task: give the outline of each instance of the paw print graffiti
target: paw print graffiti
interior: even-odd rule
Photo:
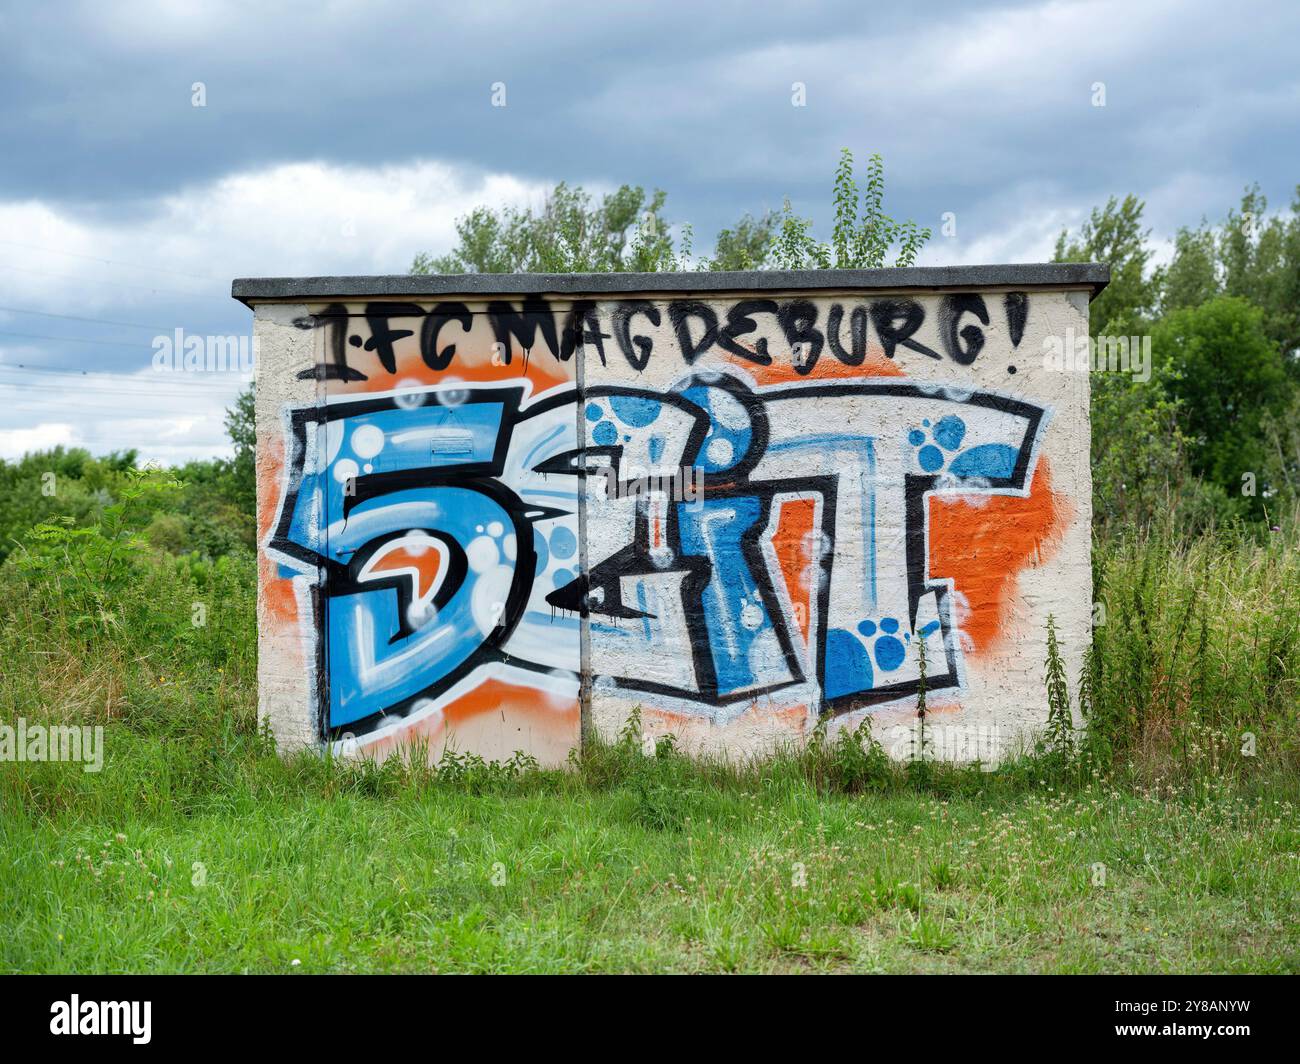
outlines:
[[[932,425],[929,419],[924,419],[922,428],[913,428],[908,435],[908,443],[917,448],[916,459],[922,470],[927,473],[939,473],[952,455],[960,449],[966,434],[966,423],[959,417],[950,414]]]
[[[903,664],[911,637],[910,633],[902,632],[900,638],[900,624],[896,618],[887,617],[880,620],[879,627],[874,620],[865,620],[858,625],[858,631],[869,640],[873,640],[871,648],[872,657],[877,668],[886,672],[895,670]]]
[[[947,415],[933,424],[925,418],[921,427],[910,429],[907,439],[914,452],[915,462],[924,473],[986,483],[1011,478],[1016,469],[1018,450],[1003,443],[974,444],[968,437],[966,421],[955,415]]]

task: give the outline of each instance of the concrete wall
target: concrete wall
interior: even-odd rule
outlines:
[[[381,755],[414,740],[502,759],[519,750],[560,765],[588,726],[613,736],[636,706],[647,734],[674,733],[685,747],[745,756],[803,736],[824,716],[832,730],[867,720],[895,755],[909,754],[923,647],[934,755],[988,760],[1047,713],[1042,680],[1047,615],[1054,614],[1072,676],[1091,635],[1088,377],[1044,368],[1045,341],[1087,332],[1087,302],[1101,275],[1058,266],[980,272],[908,270],[851,275],[750,275],[748,288],[709,275],[620,280],[513,278],[236,282],[236,293],[257,307],[262,711],[287,746],[323,740]]]

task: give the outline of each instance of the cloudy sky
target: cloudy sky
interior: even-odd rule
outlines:
[[[227,452],[221,414],[242,385],[233,375],[158,374],[151,365],[157,335],[249,333],[251,314],[228,296],[232,277],[405,272],[415,252],[449,248],[455,219],[474,205],[533,202],[560,179],[604,191],[626,182],[667,189],[670,219],[692,222],[701,251],[719,227],[790,199],[826,235],[830,178],[840,146],[886,157],[887,211],[939,230],[945,211],[956,214],[956,235],[933,239],[922,263],[1042,261],[1059,233],[1112,194],[1139,193],[1158,239],[1182,225],[1220,217],[1252,181],[1282,210],[1300,179],[1300,4],[1276,3],[1071,2],[878,4],[855,0],[822,3],[432,2],[313,0],[312,4],[152,0],[52,2],[0,8],[0,458],[63,442],[102,451],[130,446],[167,462]],[[491,106],[495,82],[505,84],[506,107]],[[793,83],[804,84],[806,106],[793,106]]]

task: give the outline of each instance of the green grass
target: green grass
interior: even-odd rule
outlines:
[[[832,793],[808,780],[795,759],[730,773],[608,748],[568,773],[472,770],[450,781],[425,772],[338,765],[308,757],[283,762],[256,742],[234,737],[228,748],[168,754],[156,738],[134,737],[112,743],[104,771],[95,776],[66,765],[7,765],[0,824],[0,911],[6,913],[0,967],[7,971],[291,971],[701,971],[1300,972],[1300,837],[1295,794],[1267,787],[1203,800],[1092,783],[1058,793],[988,785],[968,794]],[[75,791],[57,776],[76,773]]]
[[[1297,564],[1294,538],[1257,544],[1224,537],[1212,544],[1146,541],[1099,553],[1099,594],[1111,610],[1095,664],[1092,734],[1080,762],[1049,754],[1016,759],[994,773],[929,764],[892,765],[869,745],[821,741],[754,766],[689,762],[664,741],[656,758],[642,757],[639,741],[592,747],[564,773],[454,759],[436,772],[419,765],[339,764],[310,754],[282,760],[256,730],[251,561],[212,566],[135,559],[132,578],[112,600],[61,586],[62,573],[0,574],[0,718],[105,725],[106,760],[99,774],[66,764],[0,763],[0,970],[25,972],[438,971],[1300,972],[1300,774],[1297,770]],[[1241,731],[1257,734],[1258,756],[1239,756]],[[195,601],[206,603],[207,624],[193,626]]]

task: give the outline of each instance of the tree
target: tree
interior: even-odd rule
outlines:
[[[1162,277],[1161,309],[1170,310],[1195,307],[1220,294],[1243,297],[1262,310],[1264,332],[1285,356],[1284,361],[1292,375],[1300,380],[1300,185],[1288,216],[1268,216],[1267,200],[1256,185],[1245,189],[1238,209],[1230,209],[1221,225],[1212,227],[1203,221],[1197,230],[1179,230],[1173,258]]]
[[[1222,513],[1221,493],[1207,492],[1189,468],[1187,454],[1190,442],[1183,428],[1180,402],[1170,396],[1163,384],[1169,369],[1159,361],[1154,365],[1152,380],[1144,383],[1125,373],[1094,373],[1091,382],[1091,461],[1093,484],[1093,522],[1102,534],[1141,528],[1172,514],[1191,527],[1202,526]]]
[[[779,229],[772,246],[773,263],[780,269],[836,268],[879,268],[887,265],[888,251],[897,244],[898,251],[893,265],[901,267],[913,265],[920,249],[932,234],[930,228],[921,229],[912,221],[898,223],[883,213],[884,178],[882,157],[873,153],[868,162],[866,190],[860,192],[854,174],[854,164],[851,150],[843,148],[833,183],[834,220],[831,243],[817,242],[811,235],[811,221],[795,215],[788,199],[784,202]]]
[[[1203,223],[1198,229],[1180,228],[1175,238],[1175,248],[1172,260],[1160,275],[1161,293],[1159,302],[1164,312],[1198,306],[1220,293],[1218,249],[1215,232]]]
[[[1094,209],[1081,227],[1078,238],[1071,240],[1068,231],[1061,231],[1053,257],[1055,262],[1101,262],[1111,267],[1110,283],[1093,301],[1090,314],[1093,334],[1126,335],[1140,331],[1155,309],[1158,293],[1158,278],[1147,269],[1152,253],[1148,245],[1150,230],[1142,227],[1143,201],[1129,194],[1120,202],[1112,196],[1104,207]]]
[[[773,240],[777,216],[774,212],[768,212],[756,219],[747,214],[731,229],[724,228],[719,233],[715,242],[714,254],[709,263],[709,269],[715,271],[731,271],[760,269],[768,256]]]
[[[1279,496],[1275,505],[1270,498],[1269,512],[1275,514],[1300,512],[1300,447],[1300,388],[1294,388],[1289,407],[1267,411],[1262,418],[1263,440],[1267,455],[1266,482]]]
[[[1172,500],[1195,495],[1186,462],[1186,440],[1180,430],[1180,408],[1164,386],[1168,368],[1157,360],[1150,381],[1143,382],[1126,373],[1094,373],[1091,380],[1091,460],[1093,472],[1093,511],[1100,527],[1140,527],[1169,511]],[[1120,201],[1112,196],[1103,208],[1094,208],[1075,238],[1063,230],[1058,239],[1053,260],[1060,262],[1101,262],[1111,267],[1111,282],[1090,304],[1090,332],[1095,336],[1141,336],[1150,330],[1149,318],[1158,300],[1158,277],[1147,269],[1152,255],[1148,243],[1150,231],[1142,226],[1143,202],[1130,194]]]
[[[256,509],[256,474],[255,469],[256,437],[255,388],[251,385],[237,396],[234,406],[227,411],[224,424],[234,449],[233,459],[225,466],[227,483],[226,490],[232,502],[244,513],[254,516]]]
[[[657,190],[648,197],[643,188],[625,185],[596,202],[581,188],[559,183],[537,209],[506,207],[495,210],[480,205],[456,223],[458,244],[444,256],[416,255],[411,273],[604,272],[653,271],[677,268],[678,263],[666,220],[661,216],[667,194]]]
[[[1157,323],[1151,336],[1154,353],[1168,364],[1171,372],[1163,385],[1179,406],[1182,425],[1191,442],[1188,451],[1191,472],[1222,488],[1240,511],[1261,516],[1272,458],[1264,430],[1267,417],[1276,418],[1290,408],[1294,391],[1280,353],[1265,331],[1265,311],[1239,296],[1219,296],[1198,306],[1174,310]],[[1243,495],[1243,478],[1249,474],[1252,493]]]
[[[58,446],[48,451],[30,453],[13,462],[0,461],[0,561],[4,562],[18,544],[25,542],[34,525],[57,518],[69,517],[78,525],[97,519],[108,506],[112,505],[126,479],[126,473],[135,467],[138,452],[131,449],[112,452],[98,459],[82,448],[67,449]]]
[[[648,197],[640,186],[623,186],[597,203],[581,188],[558,184],[538,208],[478,207],[456,222],[457,244],[445,255],[418,254],[412,264],[411,273],[592,272],[653,272],[690,269],[721,270],[830,268],[862,268],[886,266],[889,251],[896,246],[895,266],[911,265],[931,232],[910,221],[898,223],[883,213],[883,162],[878,154],[870,158],[865,189],[859,197],[850,150],[843,149],[834,184],[834,222],[830,243],[818,242],[812,235],[812,221],[797,217],[787,199],[781,214],[744,215],[735,226],[719,231],[712,256],[692,258],[692,226],[679,225],[677,239],[662,212],[667,195],[658,189]]]

